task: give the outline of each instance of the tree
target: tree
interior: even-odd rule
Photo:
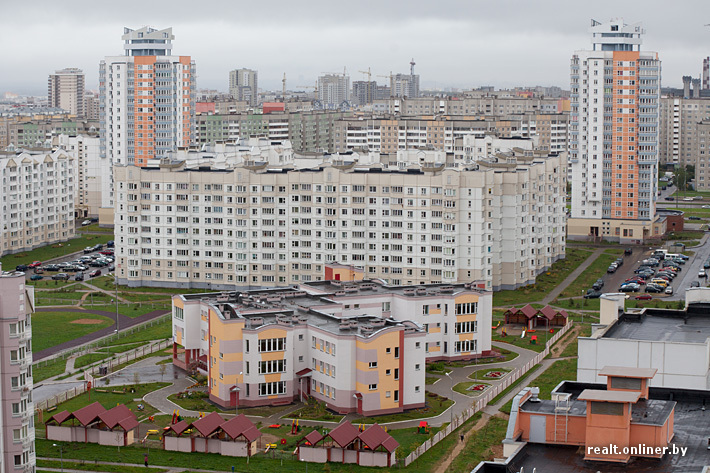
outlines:
[[[165,364],[161,364],[160,367],[161,381],[163,381],[164,375],[166,373],[167,369],[167,365]]]

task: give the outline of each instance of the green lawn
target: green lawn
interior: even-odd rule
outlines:
[[[33,365],[33,379],[34,383],[38,383],[44,380],[64,373],[66,366],[66,360],[62,358],[58,358],[47,362],[39,362]]]
[[[76,230],[79,232],[94,232],[109,233],[114,234],[114,228],[110,227],[100,227],[98,223],[80,227]]]
[[[600,307],[600,303],[599,299],[589,299],[578,298],[574,299],[565,299],[553,301],[552,306],[567,309],[591,310],[598,311]]]
[[[673,232],[664,237],[664,240],[693,240],[697,241],[702,239],[705,233],[701,231],[695,231],[687,230],[689,231],[677,232]]]
[[[37,459],[37,468],[53,468],[58,470],[64,468],[74,470],[116,473],[162,473],[168,471],[167,469],[156,468],[141,466],[112,465],[108,464],[97,464],[92,461],[87,461],[75,462],[56,460],[49,460]]]
[[[548,271],[538,276],[535,284],[513,290],[495,292],[493,296],[493,306],[495,307],[529,303],[541,300],[583,262],[589,257],[591,253],[588,249],[567,247],[565,258],[554,263]]]
[[[0,258],[0,262],[5,269],[14,269],[17,265],[29,263],[33,261],[40,261],[44,262],[47,260],[73,253],[79,251],[88,246],[92,246],[100,243],[104,244],[108,241],[113,239],[113,234],[108,235],[88,235],[73,239],[66,242],[42,247],[26,252],[18,253],[4,256]]]
[[[428,385],[432,385],[439,381],[441,378],[434,376],[426,376],[425,379],[425,384]]]
[[[578,343],[576,339],[578,337],[589,337],[591,334],[591,324],[584,324],[581,328],[580,332],[575,336],[575,340],[568,344],[565,348],[561,353],[559,357],[562,358],[574,356],[578,356]]]
[[[458,472],[469,472],[478,465],[481,461],[491,460],[495,457],[492,447],[500,446],[505,437],[508,423],[506,420],[495,417],[491,417],[484,427],[473,433],[466,441],[466,445],[459,455],[454,458],[447,471]]]
[[[492,335],[492,340],[496,342],[507,343],[523,348],[538,352],[544,351],[546,336],[550,337],[554,336],[547,331],[543,328],[538,328],[536,332],[527,332],[525,338],[522,338],[518,335],[509,335],[505,337],[495,332]],[[537,335],[537,344],[531,344],[531,338],[533,335]]]
[[[168,311],[171,309],[171,305],[170,301],[165,303],[147,304],[129,304],[119,303],[119,313],[126,316],[134,318],[154,311],[155,310],[163,310]],[[115,304],[103,305],[90,305],[88,300],[81,306],[90,310],[100,310],[104,311],[115,312],[116,308]]]
[[[405,456],[413,451],[427,440],[433,437],[443,427],[432,427],[430,426],[428,434],[423,434],[418,432],[418,429],[409,428],[405,429],[397,429],[389,430],[388,432],[400,445],[399,450],[401,448],[400,455]]]
[[[71,279],[67,281],[57,280],[52,280],[51,277],[45,274],[43,280],[36,281],[28,280],[27,284],[39,289],[55,289],[64,288],[68,286],[77,285],[77,286],[82,284]],[[36,291],[35,294],[36,295],[45,293],[45,291]],[[76,289],[76,287],[72,287],[72,289]]]
[[[453,388],[453,390],[461,394],[472,397],[482,395],[485,391],[485,389],[489,389],[490,384],[478,381],[471,381],[469,382],[464,382],[456,384]],[[484,390],[480,391],[469,390],[470,387],[476,385],[483,385],[486,387]]]
[[[106,317],[82,312],[35,312],[32,316],[32,329],[33,351],[37,352],[60,344],[94,332],[107,327],[114,323]],[[71,322],[82,319],[98,321],[94,324],[80,324]]]
[[[426,407],[421,409],[415,409],[396,414],[388,414],[379,416],[363,417],[357,418],[352,421],[353,424],[362,423],[368,424],[375,423],[382,424],[406,420],[421,419],[438,416],[452,405],[453,401],[447,398],[428,391],[426,394]]]
[[[77,370],[84,367],[96,362],[104,360],[114,355],[108,353],[88,353],[90,354],[83,355],[79,357],[75,360],[74,368]]]
[[[124,292],[145,293],[150,293],[171,295],[176,294],[198,293],[211,292],[204,289],[180,289],[172,288],[150,287],[130,287],[122,285],[119,285],[119,296]],[[115,287],[114,278],[111,276],[102,276],[91,280],[91,284],[105,290],[114,291]]]
[[[302,408],[289,414],[287,418],[291,419],[291,418],[317,421],[336,422],[340,422],[345,416],[334,414],[326,409],[323,403],[318,402],[312,399]]]

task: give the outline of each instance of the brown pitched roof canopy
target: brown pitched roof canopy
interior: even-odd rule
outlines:
[[[57,426],[61,424],[70,417],[71,417],[71,413],[69,411],[65,410],[63,411],[58,413],[48,419],[45,423],[45,424],[49,424],[51,422],[56,422]]]
[[[189,425],[186,421],[182,420],[178,422],[169,426],[169,430],[174,432],[177,436],[181,435],[184,431],[188,429]]]
[[[216,412],[213,412],[208,415],[204,417],[193,422],[191,426],[198,430],[202,436],[207,437],[213,433],[224,423],[224,419]]]
[[[71,416],[75,418],[84,426],[86,426],[95,421],[99,419],[99,415],[106,411],[106,410],[99,402],[95,402],[91,404],[73,412]]]
[[[303,438],[307,441],[313,446],[322,440],[325,437],[317,430],[313,430]]]
[[[248,442],[252,442],[262,435],[260,431],[256,427],[243,413],[223,423],[219,427],[228,435],[233,439],[243,436]]]
[[[359,433],[357,429],[350,422],[345,422],[340,424],[327,435],[337,444],[342,448],[344,448],[354,441],[358,437]]]
[[[382,427],[375,423],[359,434],[359,438],[372,450],[374,450],[382,444],[389,436]]]
[[[136,417],[134,413],[128,408],[125,405],[121,404],[107,411],[105,411],[99,415],[99,419],[110,429],[112,429],[117,425],[124,419],[129,418],[135,419]]]

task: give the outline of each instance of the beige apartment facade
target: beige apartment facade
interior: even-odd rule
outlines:
[[[183,162],[142,169],[118,166],[113,170],[116,189],[115,231],[119,282],[132,286],[156,286],[228,289],[234,287],[284,286],[321,279],[327,261],[364,266],[367,278],[381,278],[393,285],[485,280],[487,289],[510,289],[533,283],[536,276],[564,255],[566,164],[565,156],[524,152],[499,158],[498,162],[479,162],[474,169],[456,170],[439,165],[411,166],[405,169],[385,170],[379,165],[367,166],[326,164],[303,170],[237,165],[230,169],[195,168],[186,170]]]

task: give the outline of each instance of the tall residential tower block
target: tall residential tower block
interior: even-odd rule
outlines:
[[[572,213],[568,223],[568,236],[572,239],[602,239],[625,242],[639,242],[654,237],[654,227],[658,169],[658,137],[661,66],[657,53],[641,51],[643,29],[640,23],[628,25],[619,18],[606,23],[592,22],[592,50],[576,51],[571,60],[571,110],[569,140],[569,155],[572,179]]]
[[[195,64],[189,56],[172,56],[172,28],[161,30],[145,27],[138,30],[124,28],[124,56],[108,57],[100,63],[100,102],[101,154],[112,159],[113,164],[132,164],[143,167],[149,159],[162,156],[178,147],[187,146],[194,140],[195,80]]]

